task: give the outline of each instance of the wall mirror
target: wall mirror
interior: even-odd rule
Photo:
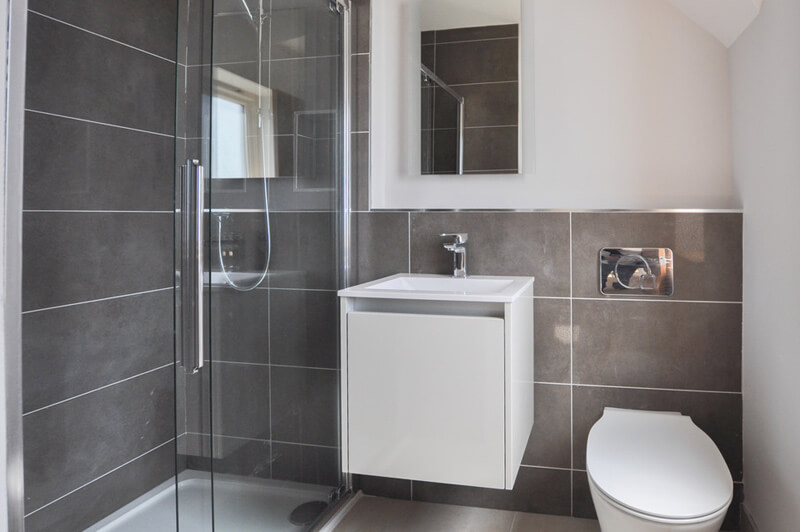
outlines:
[[[419,3],[419,26],[420,66],[416,75],[420,80],[420,170],[422,175],[449,174],[515,174],[519,172],[520,82],[520,0],[471,1],[457,0],[425,0]]]

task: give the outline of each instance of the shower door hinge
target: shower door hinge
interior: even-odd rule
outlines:
[[[350,8],[350,0],[329,0],[329,7],[331,11],[338,14],[342,14]]]

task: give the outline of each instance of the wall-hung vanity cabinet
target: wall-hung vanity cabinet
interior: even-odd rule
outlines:
[[[533,423],[533,277],[471,277],[459,280],[451,277],[403,274],[341,290],[343,470],[350,473],[512,490]]]

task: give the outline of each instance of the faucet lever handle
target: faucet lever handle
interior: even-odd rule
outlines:
[[[465,244],[468,240],[468,233],[443,233],[438,236],[443,237],[453,238],[455,244]]]

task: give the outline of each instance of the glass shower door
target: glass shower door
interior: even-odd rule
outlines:
[[[183,0],[180,14],[178,63],[176,177],[176,431],[178,435],[177,480],[178,529],[196,531],[307,530],[341,493],[339,434],[338,312],[336,292],[343,274],[338,239],[342,216],[342,121],[343,18],[337,3],[323,0]]]

